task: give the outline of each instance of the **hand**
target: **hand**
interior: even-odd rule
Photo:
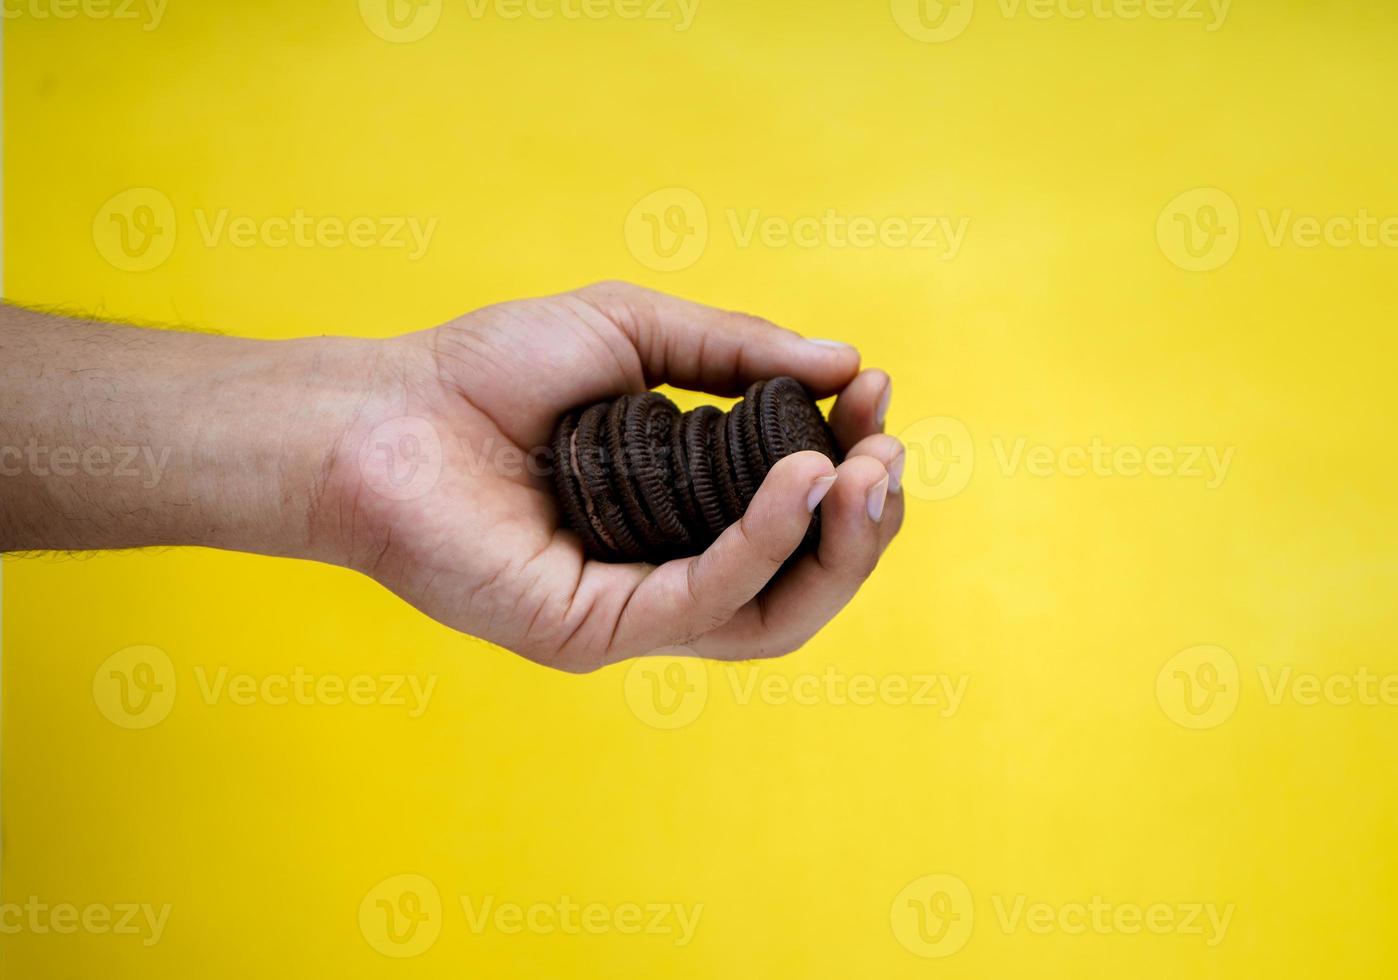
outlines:
[[[341,539],[347,564],[371,576],[432,617],[457,630],[485,638],[550,667],[577,672],[680,645],[700,656],[728,660],[777,656],[797,649],[843,608],[869,574],[901,525],[903,446],[881,432],[892,383],[882,371],[859,372],[859,354],[849,346],[811,341],[754,317],[711,309],[627,284],[605,283],[549,298],[508,303],[473,312],[435,329],[389,342],[392,354],[374,375],[393,379],[365,403],[338,450],[317,516],[321,531]],[[838,470],[820,453],[796,453],[775,465],[744,516],[701,555],[654,566],[586,561],[577,535],[561,528],[550,475],[523,455],[548,444],[558,416],[572,407],[664,384],[736,396],[752,381],[784,374],[794,376],[819,396],[841,392],[830,421],[847,458]],[[816,500],[822,513],[821,545],[764,588],[802,540]],[[399,438],[404,452],[421,456],[406,493],[387,478]]]

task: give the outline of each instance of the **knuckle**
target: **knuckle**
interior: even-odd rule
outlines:
[[[786,558],[790,551],[782,549],[779,542],[772,541],[755,528],[750,508],[734,526],[744,551],[758,561],[764,568],[774,571]]]

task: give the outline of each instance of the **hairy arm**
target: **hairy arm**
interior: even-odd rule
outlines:
[[[274,555],[339,560],[334,540],[317,518],[333,449],[367,390],[375,359],[372,342],[327,338],[290,341],[259,341],[208,334],[144,329],[53,315],[0,305],[0,551],[109,549],[157,545],[199,545]]]

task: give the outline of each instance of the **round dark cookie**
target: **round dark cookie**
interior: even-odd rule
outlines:
[[[643,505],[640,492],[633,474],[638,467],[638,442],[628,423],[634,407],[648,396],[643,395],[638,397],[622,396],[611,403],[603,424],[603,440],[609,451],[608,473],[615,499],[624,515],[627,526],[648,557],[654,555],[665,547],[666,541],[664,533],[651,518]]]
[[[727,525],[715,471],[714,434],[714,419],[722,417],[722,412],[714,406],[705,405],[688,412],[684,418],[684,441],[691,485],[703,519],[707,542],[714,540]]]
[[[746,428],[742,419],[746,411],[744,402],[740,401],[731,408],[725,420],[726,446],[743,512],[751,502],[756,493],[757,483],[749,463],[746,442]]]
[[[718,499],[724,515],[723,528],[740,519],[745,509],[741,499],[732,465],[732,458],[728,448],[727,429],[727,414],[720,412],[711,421],[712,434],[710,456]]]
[[[690,543],[688,531],[680,518],[671,477],[670,448],[674,422],[679,414],[677,407],[665,396],[652,392],[634,399],[626,417],[625,435],[631,466],[629,472],[646,512],[665,539],[665,543],[671,551],[684,550]]]
[[[761,393],[766,386],[766,381],[757,381],[749,388],[743,399],[744,410],[742,420],[744,438],[743,443],[749,468],[753,475],[756,484],[760,487],[772,465],[766,458],[762,448],[758,420],[758,415]]]
[[[694,491],[694,484],[685,439],[690,413],[676,414],[673,421],[670,442],[670,468],[675,498],[680,518],[686,527],[691,541],[697,544],[708,537],[707,527]]]
[[[616,561],[617,553],[598,534],[588,517],[587,508],[579,478],[574,468],[574,438],[581,412],[575,410],[566,414],[556,428],[552,446],[555,488],[560,504],[564,521],[582,540],[585,552],[591,557],[607,561]]]
[[[603,434],[603,428],[611,406],[604,402],[588,408],[579,420],[576,436],[576,450],[582,487],[590,518],[601,537],[613,545],[614,549],[625,561],[638,561],[643,559],[643,551],[635,536],[628,527],[622,509],[616,501],[609,477],[610,464]]]
[[[838,464],[840,455],[831,430],[819,408],[799,382],[789,376],[770,380],[762,390],[759,400],[757,418],[763,452],[770,464],[795,452],[810,450],[821,452]]]

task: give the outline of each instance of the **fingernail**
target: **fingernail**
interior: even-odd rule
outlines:
[[[884,424],[891,404],[892,390],[892,382],[890,378],[881,397],[876,412],[876,422],[881,428]]]
[[[839,341],[831,339],[825,339],[807,338],[810,343],[833,349],[851,350],[854,349],[852,345]]]
[[[889,487],[892,492],[897,493],[901,492],[902,480],[906,463],[906,452],[901,452],[889,467]]]
[[[889,486],[889,478],[885,477],[870,490],[867,503],[868,513],[871,520],[877,522],[881,520]]]
[[[818,479],[813,483],[807,497],[807,504],[808,512],[814,512],[836,481],[836,475],[830,475]]]

